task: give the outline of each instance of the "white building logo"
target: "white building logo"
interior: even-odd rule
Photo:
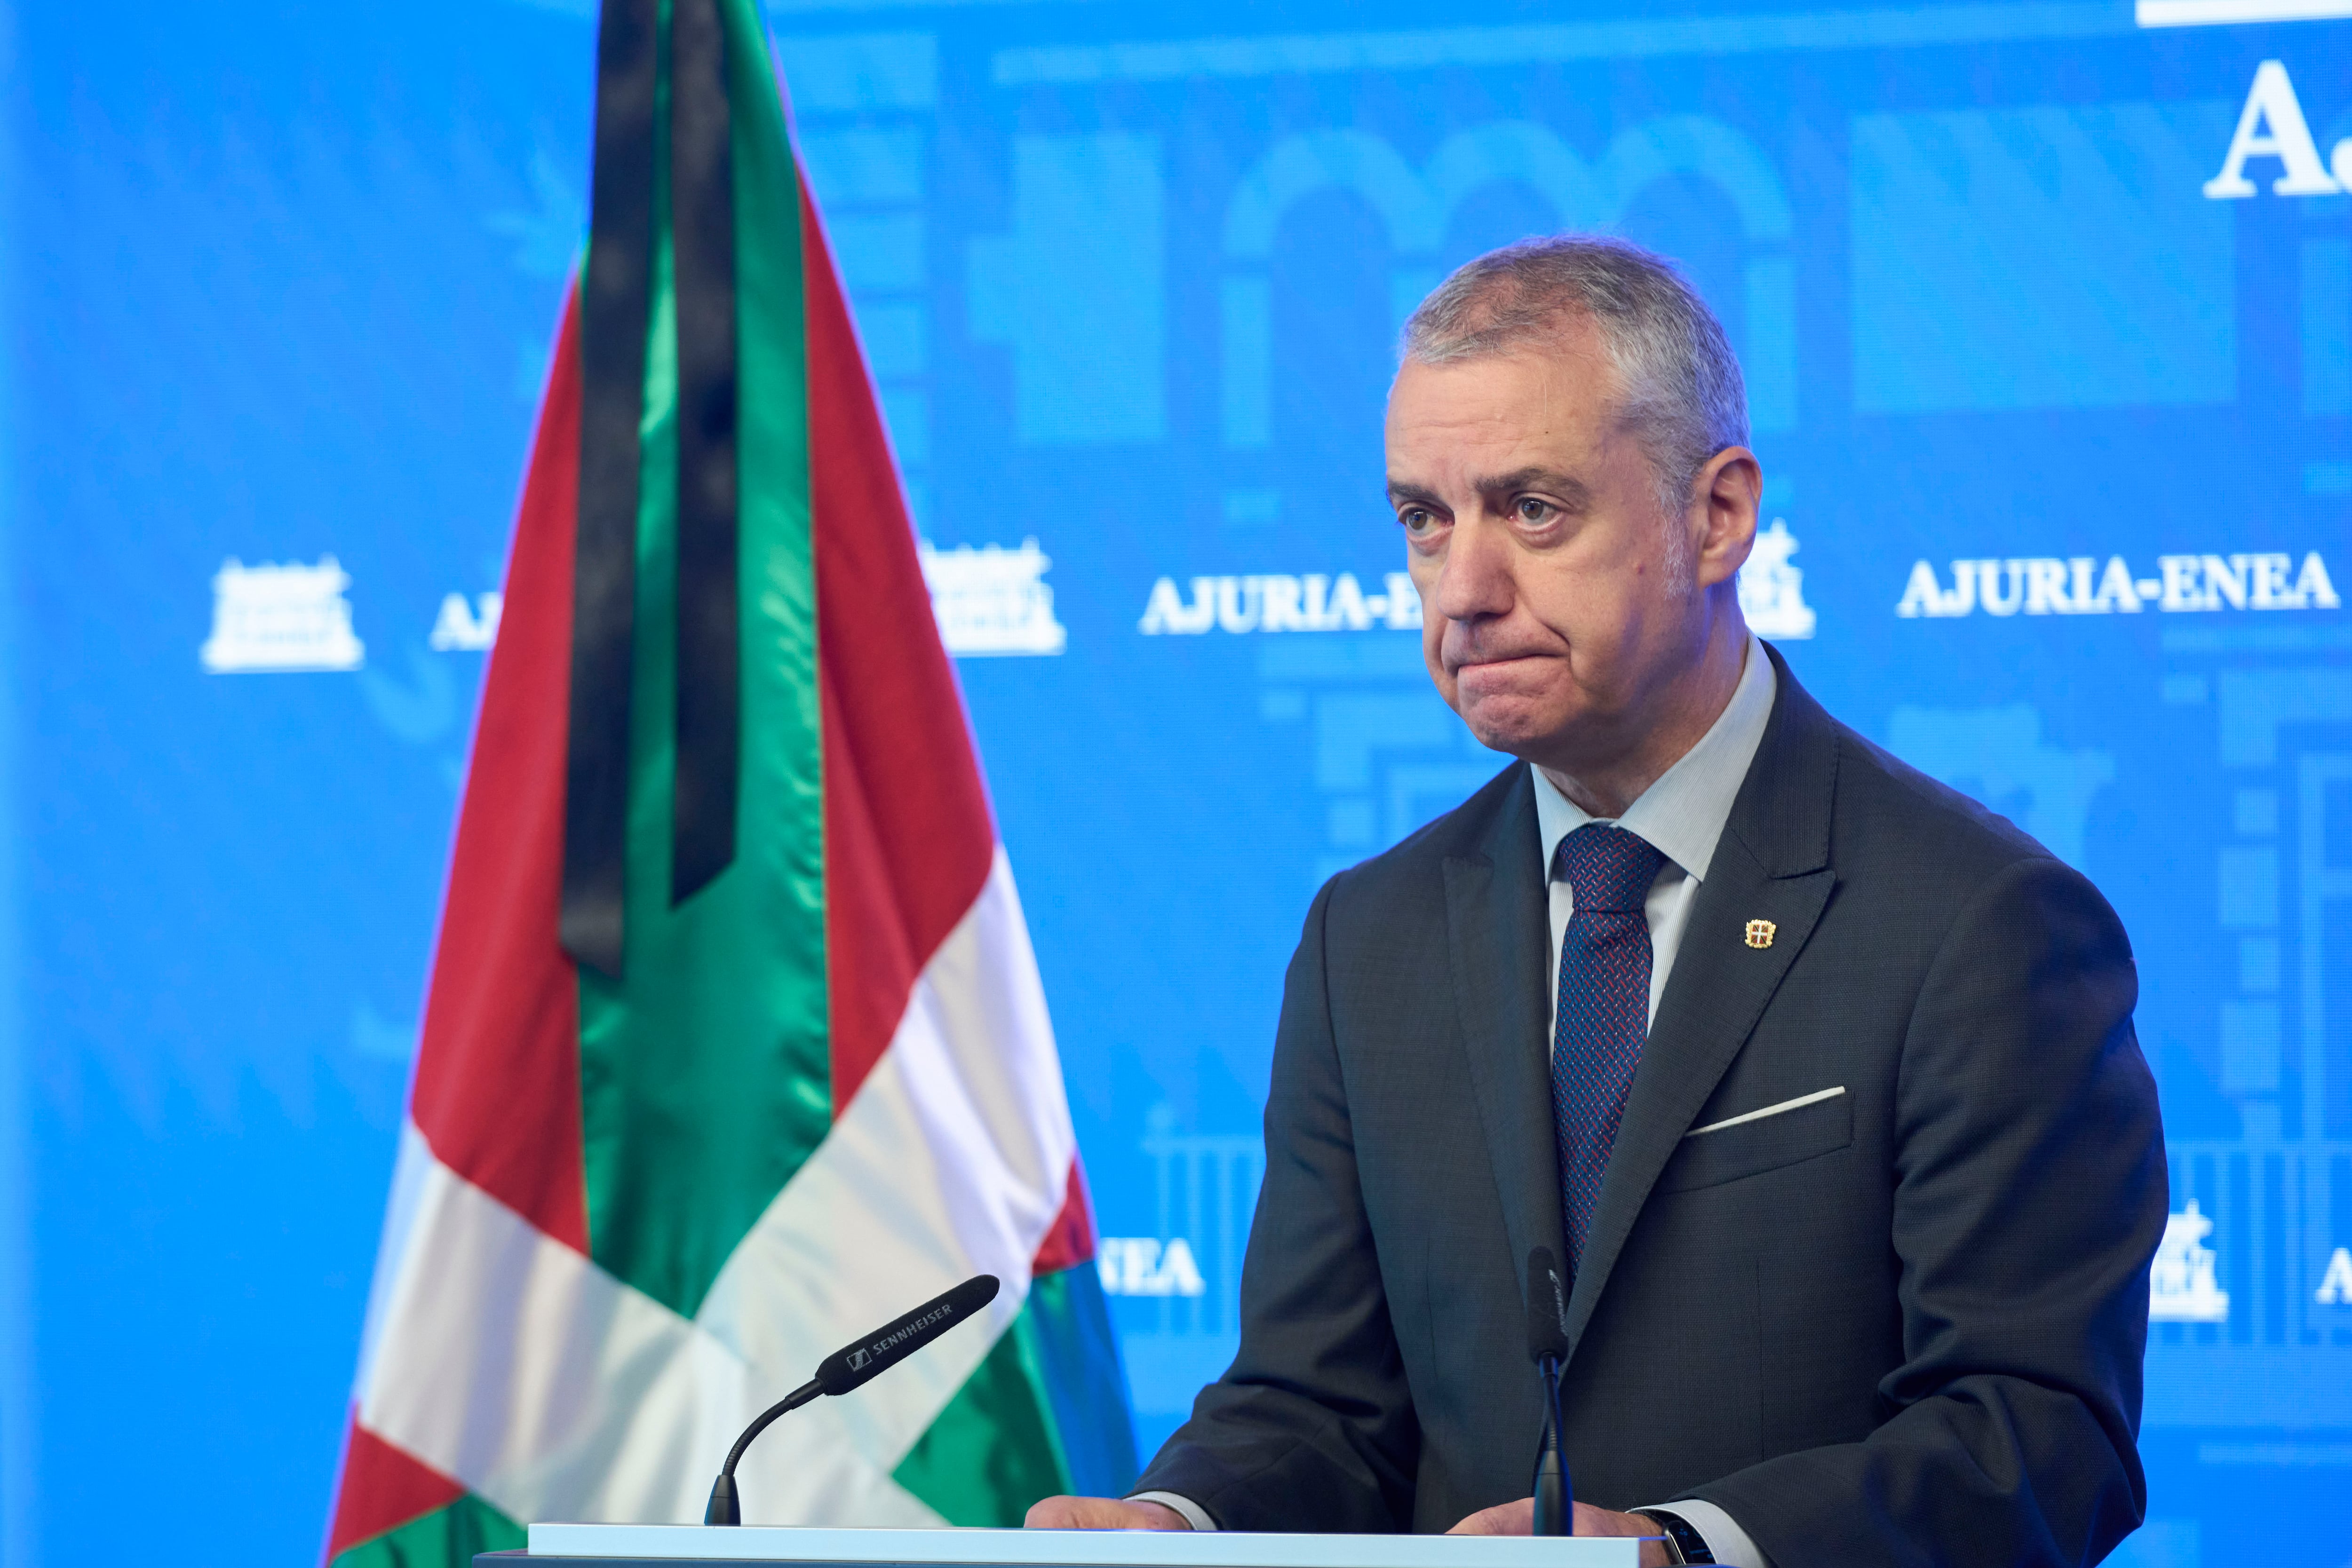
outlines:
[[[452,592],[445,596],[429,635],[429,645],[436,651],[484,652],[494,644],[502,612],[502,592],[486,591],[477,595],[470,605],[463,593]]]
[[[1106,1294],[1144,1297],[1199,1297],[1205,1294],[1205,1284],[1188,1240],[1181,1236],[1163,1242],[1156,1238],[1098,1238],[1096,1262]]]
[[[2216,1253],[2202,1243],[2214,1230],[2213,1221],[2202,1216],[2195,1199],[2189,1200],[2184,1212],[2170,1214],[2150,1270],[2150,1321],[2217,1324],[2227,1321],[2230,1297],[2218,1287],[2215,1275]]]
[[[1190,580],[1190,602],[1171,577],[1160,578],[1150,591],[1139,629],[1145,635],[1198,635],[1215,630],[1232,633],[1418,629],[1422,623],[1420,599],[1406,572],[1385,573],[1382,591],[1367,594],[1354,573],[1195,577]]]
[[[919,554],[944,645],[954,655],[1056,655],[1064,653],[1067,633],[1053,614],[1053,591],[1042,580],[1051,562],[1032,537],[1017,548],[957,546],[943,551],[919,540]]]
[[[2137,613],[2150,607],[2164,613],[2336,610],[2342,604],[2325,562],[2315,551],[2306,552],[2299,565],[2289,553],[2179,554],[2157,557],[2158,575],[2141,577],[2118,555],[2102,564],[2095,558],[2017,558],[1950,561],[1950,587],[1945,587],[1932,562],[1916,561],[1895,612],[1899,617],[1967,617],[1979,609],[1990,616]]]
[[[1756,535],[1749,557],[1738,571],[1738,589],[1739,606],[1749,629],[1759,637],[1778,641],[1811,639],[1815,633],[1816,612],[1804,602],[1801,591],[1802,570],[1790,564],[1790,557],[1801,547],[1782,518],[1775,517],[1769,528]]]
[[[347,671],[361,667],[364,646],[353,634],[351,606],[346,595],[352,580],[332,555],[312,566],[294,563],[247,566],[228,559],[214,578],[215,605],[211,635],[199,650],[202,666],[210,673]]]
[[[2275,59],[2260,62],[2220,172],[2201,187],[2208,199],[2233,199],[2255,196],[2258,187],[2244,172],[2249,159],[2276,160],[2279,171],[2269,188],[2280,196],[2318,196],[2336,193],[2352,186],[2352,137],[2337,141],[2326,166],[2283,62]]]

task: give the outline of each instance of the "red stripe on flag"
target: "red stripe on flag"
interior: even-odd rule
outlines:
[[[574,298],[567,298],[521,502],[496,644],[489,660],[425,1010],[412,1107],[414,1121],[440,1160],[553,1238],[585,1252],[588,1241],[583,1155],[576,970],[558,945],[581,382]]]
[[[456,1501],[467,1490],[462,1485],[359,1426],[355,1413],[350,1420],[341,1474],[325,1556],[328,1562],[352,1546],[365,1542]]]
[[[1038,1249],[1032,1266],[1032,1276],[1045,1276],[1090,1261],[1097,1254],[1097,1237],[1090,1199],[1080,1160],[1072,1158],[1064,1207]]]
[[[826,929],[834,1108],[837,1116],[888,1046],[921,968],[979,896],[993,860],[994,829],[954,674],[938,634],[890,450],[819,218],[802,182],[812,520],[817,581],[820,684],[824,733]]]

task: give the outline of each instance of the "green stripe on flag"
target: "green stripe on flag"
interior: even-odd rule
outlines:
[[[381,1535],[346,1549],[332,1559],[329,1568],[444,1568],[470,1563],[477,1553],[523,1549],[527,1534],[524,1528],[470,1493]]]
[[[895,1470],[892,1479],[954,1526],[1018,1526],[1031,1503],[1071,1489],[1069,1466],[1051,1417],[1030,1310],[1025,1308]]]
[[[610,1272],[687,1316],[695,1312],[732,1249],[826,1134],[831,1123],[816,610],[811,533],[799,187],[759,19],[751,0],[721,0],[730,82],[737,258],[742,739],[736,861],[709,885],[677,909],[669,905],[675,743],[677,368],[667,178],[667,62],[657,101],[656,235],[644,417],[636,591],[625,979],[580,974],[583,1140],[592,1257]]]
[[[1132,1486],[1137,1471],[1116,1346],[1094,1267],[1085,1265],[1037,1279],[1019,1316],[894,1472],[893,1479],[955,1526],[1017,1526],[1030,1506],[1044,1497],[1076,1490],[1117,1496]],[[1110,1399],[1100,1411],[1091,1407],[1107,1392]]]
[[[1052,1416],[1071,1471],[1071,1490],[1085,1495],[1122,1497],[1131,1489],[1139,1472],[1124,1370],[1117,1336],[1096,1265],[1090,1261],[1035,1280],[1024,1312],[1044,1375]]]

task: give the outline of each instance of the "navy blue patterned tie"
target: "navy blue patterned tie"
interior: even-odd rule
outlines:
[[[1554,875],[1570,884],[1573,908],[1561,944],[1551,1080],[1570,1279],[1580,1268],[1591,1223],[1630,1088],[1646,1040],[1653,951],[1644,903],[1665,857],[1635,834],[1617,827],[1590,823],[1563,837],[1555,854]]]

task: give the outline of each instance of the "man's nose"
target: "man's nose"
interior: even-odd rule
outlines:
[[[1487,518],[1475,517],[1458,519],[1447,542],[1436,586],[1434,607],[1438,614],[1450,621],[1471,621],[1507,613],[1514,601],[1510,544],[1504,529]]]

